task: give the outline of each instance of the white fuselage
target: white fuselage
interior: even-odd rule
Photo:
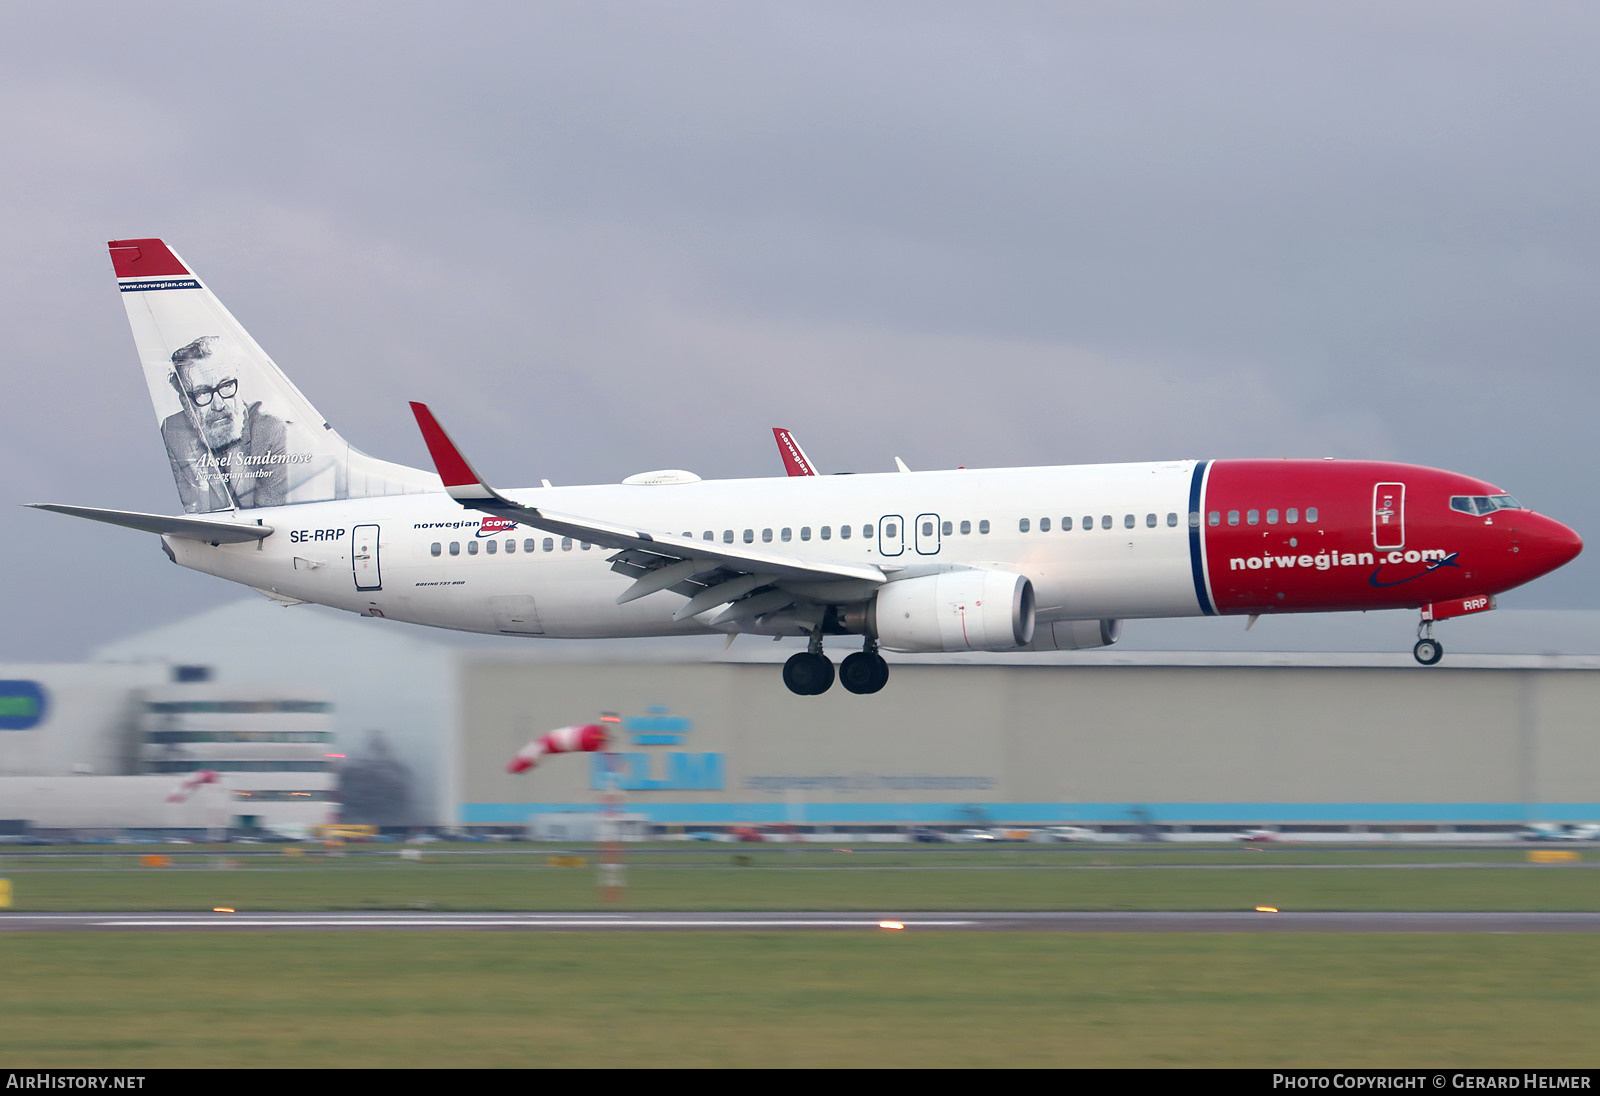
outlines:
[[[624,521],[642,529],[757,548],[802,560],[873,564],[894,578],[954,567],[984,567],[1016,572],[1033,581],[1040,621],[1201,615],[1191,565],[1188,517],[1193,461],[1160,463],[943,471],[638,485],[555,487],[506,492],[517,501],[549,511]],[[617,605],[630,580],[610,568],[611,551],[487,517],[439,492],[253,509],[239,518],[271,524],[275,533],[256,543],[217,546],[175,537],[164,538],[177,563],[287,598],[420,624],[478,632],[579,638],[705,633],[710,613],[674,623],[684,598],[667,590]],[[485,521],[498,532],[479,536]]]

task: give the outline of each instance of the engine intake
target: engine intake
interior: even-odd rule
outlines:
[[[912,652],[938,652],[972,650],[1012,650],[1025,646],[1034,638],[1035,598],[1031,581],[1023,575],[1001,571],[964,570],[947,572],[891,582],[882,587],[862,615],[845,623],[876,638],[881,645],[892,650]]]

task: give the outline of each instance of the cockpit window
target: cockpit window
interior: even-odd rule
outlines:
[[[1450,501],[1451,509],[1471,515],[1486,515],[1502,509],[1520,509],[1524,508],[1509,494],[1493,496],[1453,496]]]

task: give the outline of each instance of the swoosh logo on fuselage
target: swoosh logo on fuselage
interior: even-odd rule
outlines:
[[[1425,576],[1442,567],[1461,567],[1457,560],[1459,553],[1454,551],[1441,559],[1426,563],[1424,570],[1401,579],[1393,581],[1380,581],[1378,576],[1382,572],[1384,565],[1379,565],[1369,578],[1369,585],[1376,588],[1386,588],[1400,585]]]

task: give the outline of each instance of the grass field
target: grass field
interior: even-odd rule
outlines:
[[[1099,934],[830,932],[649,934],[409,932],[388,934],[154,933],[0,934],[0,1067],[148,1068],[196,1066],[1196,1066],[1593,1067],[1600,1021],[1600,935]],[[1519,848],[1146,848],[802,849],[630,847],[625,908],[760,910],[1227,910],[1270,904],[1285,910],[1600,910],[1600,871],[1586,863],[1530,865]],[[19,911],[128,910],[572,910],[600,908],[592,852],[581,866],[551,866],[549,849],[427,850],[421,862],[388,853],[332,856],[229,849],[173,857],[169,866],[139,867],[139,853],[172,853],[162,847],[65,855],[58,848],[7,852],[0,861]]]
[[[717,849],[685,854],[680,847],[629,850],[624,908],[672,910],[1044,910],[1231,910],[1265,904],[1288,910],[1401,910],[1580,911],[1600,909],[1600,868],[1576,864],[1529,865],[1516,849],[1239,849],[1059,850],[999,847],[974,850]],[[221,853],[175,857],[170,867],[140,867],[135,853],[67,856],[43,851],[0,858],[0,874],[12,882],[14,908],[21,911],[194,910],[226,905],[242,910],[580,910],[599,904],[592,854],[579,866],[551,867],[547,852],[462,855],[437,850],[421,861],[402,860],[396,854],[343,856]]]
[[[1600,1020],[1600,938],[1586,935],[1479,936],[967,934],[929,933],[649,934],[385,934],[381,935],[127,934],[0,936],[0,1066],[48,1067],[503,1066],[906,1066],[1593,1067]]]

